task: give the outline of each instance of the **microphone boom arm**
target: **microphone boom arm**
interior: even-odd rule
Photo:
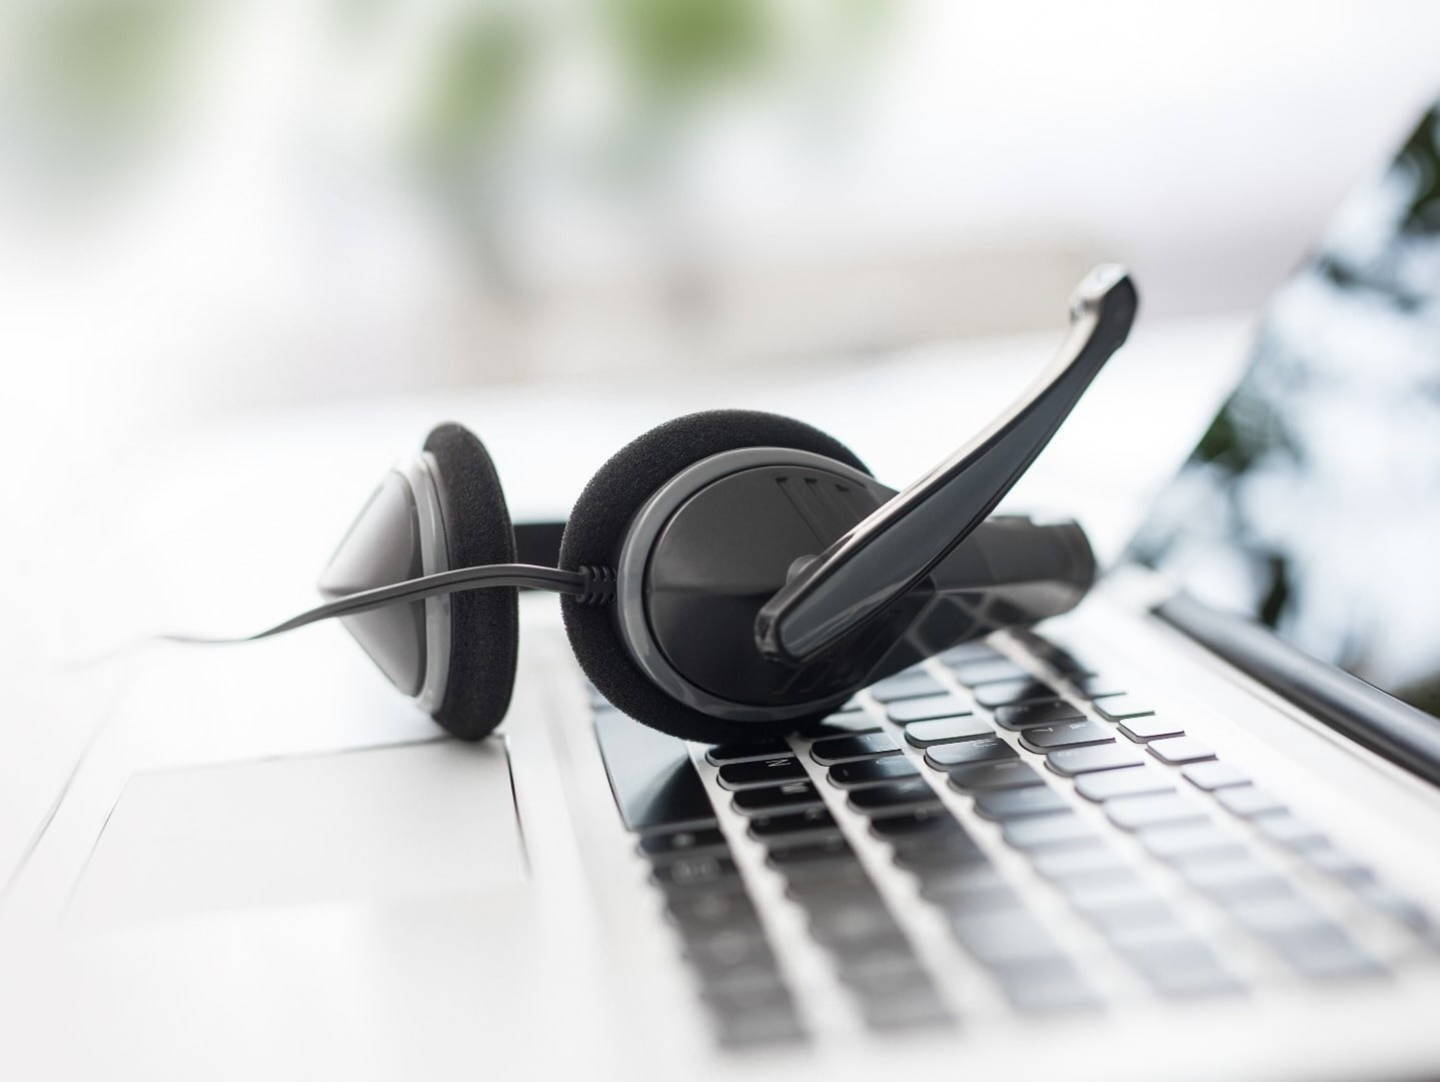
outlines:
[[[800,568],[760,609],[755,622],[756,645],[765,658],[795,664],[810,662],[918,585],[988,516],[1045,447],[1111,355],[1126,341],[1138,306],[1137,292],[1124,268],[1108,263],[1090,271],[1071,298],[1071,329],[1056,358],[1031,386],[983,431]]]

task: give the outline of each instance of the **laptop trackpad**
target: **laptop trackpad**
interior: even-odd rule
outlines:
[[[88,924],[121,925],[225,909],[356,900],[384,900],[488,890],[525,881],[525,867],[505,745],[496,739],[476,746],[449,741],[137,774],[127,784],[104,829],[74,898],[70,917]]]

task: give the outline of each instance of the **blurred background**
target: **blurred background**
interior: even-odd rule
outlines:
[[[1353,183],[1377,170],[1440,86],[1440,5],[1422,2],[976,4],[957,0],[437,0],[11,0],[0,16],[0,447],[12,465],[0,491],[25,542],[2,547],[12,588],[86,552],[64,521],[112,536],[136,527],[105,518],[130,492],[115,465],[165,445],[172,464],[194,440],[244,421],[231,458],[263,455],[253,426],[316,409],[415,402],[500,403],[511,417],[559,385],[596,409],[641,386],[659,402],[708,405],[698,388],[780,385],[786,373],[849,373],[878,395],[894,357],[935,344],[979,343],[945,356],[960,389],[969,357],[1009,366],[1022,352],[984,345],[1058,325],[1069,288],[1099,258],[1128,262],[1144,289],[1146,326],[1187,327],[1218,316],[1248,321]],[[1163,389],[1182,359],[1150,354],[1151,389]],[[538,406],[523,425],[554,424]]]

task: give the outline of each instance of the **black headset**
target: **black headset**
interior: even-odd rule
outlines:
[[[1071,331],[1053,364],[1018,400],[962,448],[900,493],[877,482],[858,458],[837,440],[799,421],[755,411],[712,411],[677,418],[630,442],[601,467],[581,493],[566,524],[512,524],[498,475],[481,441],[458,424],[443,424],[429,433],[420,456],[386,475],[339,546],[318,584],[328,603],[250,638],[264,637],[337,616],[392,682],[457,737],[479,740],[501,723],[510,702],[518,646],[518,587],[558,592],[570,644],[586,676],[611,704],[647,725],[684,738],[709,742],[761,739],[803,729],[827,716],[856,690],[965,640],[1067,611],[1082,598],[1096,576],[1094,556],[1078,524],[989,515],[1048,442],[1100,369],[1127,336],[1137,308],[1137,292],[1123,269],[1107,264],[1087,274],[1072,298]]]

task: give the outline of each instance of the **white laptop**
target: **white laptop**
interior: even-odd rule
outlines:
[[[167,653],[138,667],[111,720],[54,800],[3,896],[0,1059],[10,1077],[279,1078],[1040,1078],[1384,1078],[1440,1075],[1440,487],[1440,193],[1440,114],[1430,112],[1385,175],[1348,202],[1321,246],[1275,298],[1244,376],[1117,566],[1076,612],[1031,632],[1001,632],[878,683],[810,735],[756,746],[691,746],[635,724],[591,692],[570,656],[552,599],[523,598],[520,678],[503,735],[476,746],[449,740],[375,681],[314,680],[364,665],[338,630],[230,652]]]

